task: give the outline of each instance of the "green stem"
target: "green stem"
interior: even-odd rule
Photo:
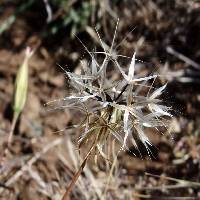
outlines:
[[[19,114],[17,114],[15,113],[12,121],[11,128],[9,133],[8,142],[8,148],[12,142],[12,140],[14,132],[18,118]]]

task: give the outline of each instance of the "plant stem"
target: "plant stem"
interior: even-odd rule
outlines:
[[[95,146],[95,144],[93,144],[90,148],[89,152],[88,152],[83,161],[79,169],[73,177],[65,192],[63,198],[62,196],[62,200],[69,200],[69,196],[73,187],[78,179],[84,168],[90,155],[92,151]]]
[[[8,148],[12,142],[12,140],[13,136],[17,121],[19,115],[18,114],[14,114],[14,116],[12,120],[11,128],[9,133],[8,142]]]

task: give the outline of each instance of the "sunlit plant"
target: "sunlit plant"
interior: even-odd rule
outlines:
[[[121,150],[129,150],[127,142],[131,141],[134,146],[139,150],[137,144],[138,138],[144,145],[150,157],[151,155],[151,150],[150,148],[152,145],[146,133],[146,129],[152,128],[157,130],[165,125],[167,118],[172,117],[169,111],[171,107],[165,106],[160,98],[160,96],[166,88],[166,84],[156,89],[153,85],[155,80],[159,75],[155,74],[143,77],[138,77],[135,73],[136,53],[134,52],[129,65],[128,68],[121,66],[119,61],[119,59],[126,56],[117,55],[113,48],[116,32],[115,33],[111,48],[108,49],[106,44],[101,39],[97,32],[103,51],[104,52],[90,52],[82,42],[81,42],[90,56],[91,60],[83,68],[82,72],[78,74],[65,70],[65,72],[74,91],[68,96],[63,99],[66,101],[66,107],[70,108],[77,109],[85,114],[85,117],[79,126],[81,131],[80,137],[78,141],[79,147],[81,149],[83,145],[90,145],[90,149],[88,154],[85,158],[84,163],[81,168],[83,168],[90,152],[92,151],[99,152],[100,155],[107,159],[105,150],[104,151],[112,138],[118,141],[121,145]],[[112,70],[112,74],[118,74],[119,79],[114,79],[110,73]],[[79,171],[72,182],[74,182],[78,176]],[[101,57],[101,63],[98,59],[99,54]]]
[[[140,78],[136,78],[135,71],[136,53],[133,54],[130,64],[128,68],[128,73],[125,73],[125,69],[119,64],[118,60],[120,56],[113,56],[112,51],[112,47],[108,52],[105,48],[102,41],[103,53],[105,57],[101,64],[96,58],[97,52],[92,53],[87,50],[91,58],[91,61],[81,74],[76,74],[72,72],[65,71],[70,81],[70,85],[74,88],[74,93],[64,98],[67,103],[67,107],[76,108],[85,113],[86,117],[81,126],[83,131],[79,139],[79,146],[80,148],[90,140],[92,140],[95,147],[101,155],[105,155],[103,149],[108,140],[109,136],[113,136],[122,146],[123,149],[128,149],[127,142],[129,138],[133,143],[133,145],[137,148],[136,138],[140,139],[145,146],[149,154],[151,153],[148,145],[152,145],[145,133],[145,128],[153,128],[157,129],[160,127],[165,126],[166,117],[171,117],[170,108],[162,103],[160,96],[166,87],[167,83],[156,90],[153,86],[153,84],[158,75],[153,75]],[[113,73],[117,73],[117,70],[121,75],[121,79],[116,81],[107,76],[107,72],[111,65],[111,63],[114,63]],[[149,86],[149,81],[153,82]]]

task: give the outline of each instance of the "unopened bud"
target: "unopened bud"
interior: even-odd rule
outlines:
[[[14,110],[14,115],[18,116],[20,114],[24,107],[26,100],[27,96],[28,80],[28,64],[29,60],[31,57],[33,53],[33,51],[29,48],[31,47],[27,47],[26,49],[25,56],[23,63],[20,67],[18,72],[17,75],[15,85],[14,102],[13,108]]]

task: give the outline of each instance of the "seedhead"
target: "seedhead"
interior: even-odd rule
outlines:
[[[117,140],[121,145],[121,149],[129,150],[127,143],[127,141],[131,141],[134,146],[138,149],[137,140],[139,139],[145,146],[149,155],[151,154],[150,147],[152,145],[146,133],[145,134],[147,128],[158,129],[160,127],[165,127],[166,118],[173,117],[169,112],[170,108],[163,104],[160,96],[163,92],[167,84],[157,89],[155,89],[153,85],[155,80],[159,75],[155,74],[139,78],[135,74],[136,53],[134,52],[130,63],[128,69],[120,65],[120,59],[126,56],[117,55],[114,49],[113,49],[116,32],[110,49],[106,48],[107,47],[98,34],[103,51],[104,52],[90,52],[81,41],[92,60],[86,64],[88,65],[83,67],[82,73],[78,74],[65,70],[65,72],[74,91],[71,95],[64,98],[67,103],[67,107],[72,108],[76,108],[85,114],[85,118],[81,123],[79,127],[82,132],[78,141],[79,148],[86,144],[92,144],[88,142],[90,141],[97,151],[104,157],[106,157],[106,153],[104,151],[109,140],[113,138]],[[119,79],[113,78],[111,74],[118,75]],[[99,64],[98,56],[104,57]]]

